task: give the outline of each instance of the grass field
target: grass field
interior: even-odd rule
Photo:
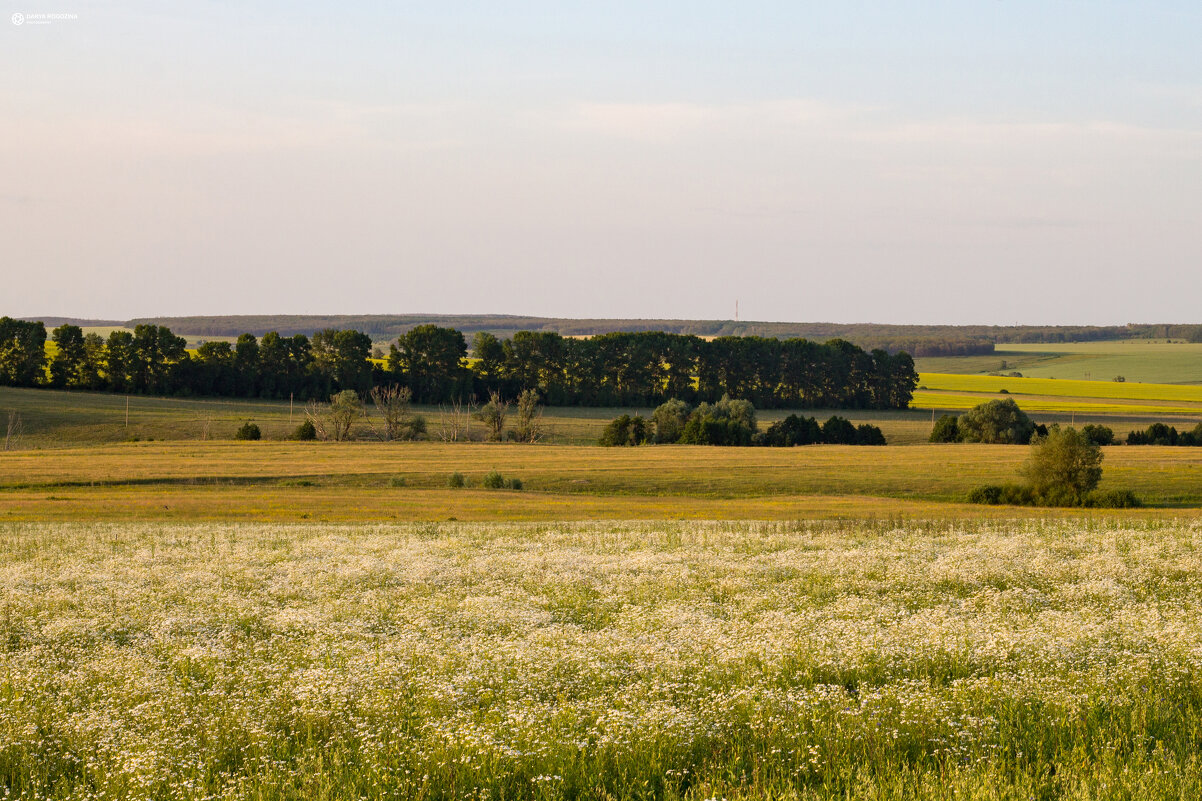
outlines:
[[[219,525],[0,525],[0,784],[8,798],[455,799],[1188,799],[1202,795],[1202,638],[1198,523],[1030,522],[1017,524],[759,523],[335,526]]]
[[[287,401],[164,398],[0,387],[0,425],[8,409],[20,413],[24,424],[22,447],[46,448],[122,442],[133,440],[174,440],[229,439],[240,424],[251,420],[260,426],[266,438],[286,439],[304,418],[304,404],[297,403],[292,409]],[[594,444],[607,422],[620,414],[650,414],[651,409],[558,407],[545,409],[542,419],[546,442],[562,444]],[[799,410],[823,421],[836,412],[858,423],[869,422],[880,425],[892,442],[899,444],[925,442],[931,426],[929,411]],[[430,437],[436,439],[444,410],[437,407],[415,407],[428,421]],[[764,426],[787,415],[794,410],[766,410],[756,413]],[[369,414],[356,429],[364,438],[371,438],[374,419]],[[471,423],[477,436],[483,431],[478,422]]]
[[[1041,344],[998,344],[993,356],[931,357],[915,359],[920,372],[975,374],[993,372],[1020,371],[1026,377],[1104,381],[1110,381],[1116,376],[1124,376],[1127,383],[1136,382],[1182,384],[1202,384],[1202,343],[1168,342],[1164,340],[1120,340],[1096,342]]]
[[[52,448],[153,440],[192,441],[229,439],[242,422],[255,421],[268,439],[286,439],[304,418],[303,405],[277,401],[162,398],[0,387],[0,423],[10,409],[21,415],[24,432],[16,445],[23,448]],[[1146,428],[1151,422],[1168,421],[1182,429],[1202,419],[1202,402],[1113,399],[1059,395],[1013,395],[1020,405],[1042,422],[1101,422],[1114,428],[1122,437],[1129,430]],[[964,410],[997,395],[988,392],[996,378],[951,375],[943,386],[955,386],[952,382],[984,380],[970,391],[943,389],[917,391],[914,409],[899,411],[841,410],[761,410],[756,414],[763,427],[795,411],[824,420],[836,412],[858,424],[868,422],[880,427],[891,445],[925,444],[933,424],[932,412]],[[594,444],[608,421],[622,413],[650,415],[650,409],[554,407],[543,411],[544,442],[555,444]],[[428,420],[430,438],[436,439],[444,411],[436,407],[418,407]],[[361,436],[371,439],[373,419],[370,414],[357,426]],[[1054,389],[1072,391],[1073,382],[1053,381]],[[1166,392],[1195,391],[1191,388],[1167,387]],[[473,423],[479,435],[479,423]]]
[[[825,446],[786,449],[683,446],[616,448],[552,445],[405,443],[164,443],[154,442],[73,449],[28,450],[0,454],[0,520],[122,520],[173,519],[287,521],[318,520],[512,520],[725,518],[780,519],[859,516],[960,517],[1003,514],[1044,515],[1046,510],[989,510],[960,503],[975,485],[1013,481],[1028,449],[1015,446],[948,445],[872,448]],[[1139,515],[1195,514],[1202,505],[1202,448],[1107,447],[1102,488],[1130,488],[1153,507]],[[522,492],[480,489],[480,478],[493,469],[524,482]],[[460,471],[475,487],[448,489],[447,478]]]

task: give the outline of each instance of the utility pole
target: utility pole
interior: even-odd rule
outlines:
[[[293,417],[293,405],[294,393],[290,393],[290,404],[289,425],[293,424],[292,423]]]
[[[129,422],[129,397],[128,394],[126,398],[125,413],[125,427],[128,428]]]

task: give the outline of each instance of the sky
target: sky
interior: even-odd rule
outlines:
[[[506,313],[569,317],[733,319],[756,320],[960,324],[1106,324],[1202,321],[1202,4],[1195,2],[978,1],[602,2],[122,2],[6,0],[0,46],[0,314],[126,319],[137,316],[296,313]]]

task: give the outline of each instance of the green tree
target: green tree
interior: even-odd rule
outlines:
[[[35,386],[44,380],[46,356],[45,350],[46,332],[43,323],[22,321],[7,317],[0,317],[0,385],[19,386]]]
[[[389,348],[388,369],[399,376],[411,390],[415,401],[421,403],[437,403],[452,400],[456,397],[465,372],[464,363],[467,351],[466,342],[461,332],[454,329],[427,324],[417,326],[404,334]]]
[[[538,392],[532,389],[525,389],[520,394],[516,402],[517,424],[514,431],[514,436],[518,441],[532,443],[537,442],[542,436],[542,408],[539,402]]]
[[[488,402],[482,406],[476,414],[476,418],[485,424],[488,441],[499,441],[503,439],[505,422],[509,403],[502,398],[499,392],[492,392]]]
[[[654,440],[658,443],[673,443],[678,441],[688,420],[690,409],[689,405],[683,401],[673,398],[663,403],[654,410],[651,417],[655,430]]]
[[[952,443],[960,441],[961,434],[958,423],[958,419],[955,415],[945,414],[936,421],[929,439],[930,443]]]
[[[87,357],[87,352],[83,330],[78,326],[65,324],[53,329],[52,340],[57,348],[50,365],[51,385],[62,388],[81,386]]]
[[[1032,440],[1030,456],[1021,470],[1036,496],[1044,505],[1080,506],[1090,491],[1098,486],[1102,473],[1101,463],[1103,458],[1101,448],[1086,435],[1071,427],[1061,428],[1054,427],[1045,435]]]
[[[1036,426],[1012,399],[986,401],[959,417],[958,424],[961,439],[966,442],[974,442],[992,444],[1028,444],[1035,431]]]
[[[349,390],[368,392],[371,386],[372,370],[369,359],[373,342],[367,334],[352,330],[325,329],[314,334],[311,345],[314,363],[318,372],[332,387],[342,391]]]

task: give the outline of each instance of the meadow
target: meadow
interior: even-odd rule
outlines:
[[[6,798],[457,799],[953,799],[1195,798],[1202,793],[1202,636],[1198,523],[1054,521],[889,524],[885,522],[325,525],[0,524],[0,784]]]
[[[295,443],[226,441],[129,443],[76,449],[25,450],[0,454],[0,520],[235,520],[276,521],[468,520],[707,519],[792,519],[822,517],[976,517],[1050,514],[1049,510],[988,509],[963,503],[972,487],[1016,480],[1026,447],[967,444],[896,447],[812,446],[797,448],[720,448],[701,446],[650,446],[635,448],[506,443]],[[1202,448],[1106,447],[1102,488],[1131,488],[1151,509],[1110,513],[1119,516],[1196,515],[1202,507]],[[492,470],[523,480],[522,491],[482,489],[482,478]],[[452,473],[461,473],[469,486],[457,490],[447,487]],[[1104,513],[1064,510],[1069,515]]]

